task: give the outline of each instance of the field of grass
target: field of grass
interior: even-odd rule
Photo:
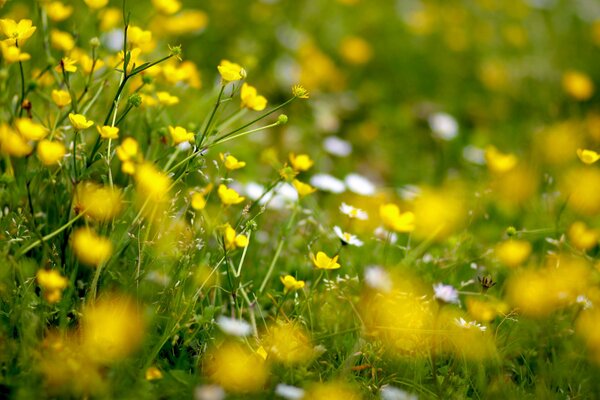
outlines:
[[[600,399],[600,127],[600,4],[593,0],[306,0],[185,0],[0,0],[0,399],[219,399]]]

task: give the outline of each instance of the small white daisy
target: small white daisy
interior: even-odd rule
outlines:
[[[374,234],[377,239],[384,241],[389,241],[390,244],[394,244],[397,242],[398,238],[397,234],[393,232],[387,231],[384,227],[380,226],[375,229]]]
[[[458,129],[459,129],[457,121],[450,115],[446,113],[435,113],[428,118],[428,122],[431,129],[434,137],[442,140],[449,141],[455,138],[458,134]]]
[[[372,288],[378,290],[382,292],[390,292],[392,288],[392,282],[387,271],[383,268],[379,266],[370,266],[365,269],[364,274],[364,278],[367,285]]]
[[[324,140],[323,145],[324,149],[329,153],[336,156],[341,157],[346,157],[352,153],[352,146],[349,142],[342,139],[336,136],[329,136]]]
[[[380,390],[380,396],[381,400],[418,400],[418,397],[415,395],[407,392],[401,389],[391,385],[383,385]]]
[[[454,323],[458,326],[462,328],[467,329],[475,328],[483,332],[487,331],[487,327],[480,324],[475,321],[467,321],[463,318],[461,317],[459,318],[455,318]]]
[[[367,220],[368,218],[368,214],[364,211],[360,209],[356,208],[345,203],[342,203],[339,208],[342,213],[346,215],[350,218],[352,219]]]
[[[245,321],[227,317],[223,316],[218,316],[217,323],[220,329],[225,333],[229,335],[241,337],[247,336],[251,334],[252,330],[251,326]]]
[[[345,178],[345,183],[349,190],[357,194],[368,196],[375,194],[376,188],[374,184],[369,180],[363,176],[355,173],[350,173]]]
[[[349,233],[345,232],[338,226],[334,226],[333,230],[338,237],[342,242],[343,244],[356,246],[360,248],[363,244],[363,242],[356,237],[356,236]]]
[[[455,304],[459,303],[459,297],[458,292],[453,286],[449,285],[445,285],[441,283],[433,285],[434,293],[434,298],[435,298],[447,303],[455,303]]]
[[[304,398],[305,392],[303,389],[293,386],[281,383],[276,386],[275,390],[275,394],[286,399],[291,400],[296,400]]]
[[[310,184],[321,191],[325,191],[337,194],[342,193],[346,190],[345,184],[340,180],[336,178],[331,175],[322,173],[313,175],[310,180]]]

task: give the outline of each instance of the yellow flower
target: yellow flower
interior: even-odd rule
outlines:
[[[488,167],[492,172],[497,173],[504,173],[509,171],[515,167],[518,161],[516,156],[512,154],[505,154],[500,152],[493,146],[488,146],[485,151],[485,159]]]
[[[225,84],[235,81],[243,79],[246,77],[246,72],[240,65],[231,62],[227,60],[222,60],[220,64],[217,68],[221,76],[224,85]]]
[[[50,33],[50,42],[52,47],[60,51],[67,52],[71,51],[75,46],[75,41],[73,37],[70,33],[57,30],[53,29]]]
[[[94,64],[94,59],[88,55],[84,53],[75,54],[71,53],[73,57],[75,57],[80,65],[84,73],[88,76],[92,71],[93,67],[93,71],[97,71],[103,67],[104,61],[100,59],[96,59]]]
[[[103,222],[112,220],[121,212],[122,206],[122,199],[121,192],[117,187],[104,186],[91,182],[83,182],[77,186],[76,195],[76,207],[87,216],[95,220]]]
[[[495,248],[495,252],[496,256],[501,263],[512,268],[522,265],[526,261],[532,250],[530,242],[519,240],[509,240],[498,244]]]
[[[294,85],[292,88],[292,92],[293,96],[302,99],[308,99],[309,97],[309,92],[301,85]]]
[[[100,136],[105,139],[117,139],[118,137],[119,129],[118,127],[106,126],[97,126],[97,130]]]
[[[592,150],[584,149],[577,149],[577,154],[580,160],[584,163],[588,165],[590,165],[594,163],[600,159],[600,154]]]
[[[144,46],[152,41],[152,32],[148,30],[144,30],[136,26],[130,26],[128,29],[128,33],[127,38],[130,43],[135,47]]]
[[[195,142],[195,136],[193,132],[188,132],[185,128],[178,126],[175,127],[169,126],[168,129],[173,141],[175,145],[177,145],[183,142]]]
[[[566,93],[576,100],[581,101],[589,99],[594,94],[594,83],[587,75],[579,71],[571,70],[564,73],[562,80],[562,86]]]
[[[125,174],[132,175],[135,173],[135,163],[139,157],[139,146],[136,140],[130,137],[126,137],[123,141],[120,146],[117,146],[116,153],[122,164],[122,170]]]
[[[145,379],[149,381],[158,380],[162,379],[163,375],[161,371],[156,367],[155,366],[151,366],[146,370],[145,375]]]
[[[225,206],[238,204],[244,201],[246,197],[240,196],[234,189],[228,188],[225,184],[220,184],[218,188],[218,194],[221,201]]]
[[[227,169],[231,171],[243,168],[246,164],[246,162],[242,161],[240,161],[233,156],[229,154],[225,155],[222,153],[220,153],[220,157],[226,168]]]
[[[259,111],[264,110],[267,104],[267,100],[264,96],[258,95],[256,88],[253,87],[244,82],[242,86],[240,95],[241,101],[241,107],[244,108],[244,107],[255,111]]]
[[[29,140],[39,141],[45,137],[48,133],[48,129],[42,125],[34,122],[28,118],[18,118],[15,122],[15,126],[21,135],[25,138]]]
[[[53,165],[57,163],[63,158],[66,153],[65,146],[59,142],[55,142],[47,140],[41,140],[37,147],[37,155],[40,160],[43,164],[48,166]]]
[[[58,90],[54,89],[53,91],[52,89],[51,95],[52,99],[56,105],[60,108],[61,108],[71,103],[71,98],[69,92],[64,90]]]
[[[159,13],[167,15],[171,15],[177,13],[181,8],[181,3],[177,0],[152,0],[152,4]]]
[[[0,153],[18,157],[23,157],[30,154],[33,149],[26,139],[12,129],[6,124],[2,123],[0,126]]]
[[[295,365],[309,362],[314,357],[315,352],[308,333],[302,328],[300,324],[289,322],[284,323],[280,322],[270,327],[262,340],[269,356],[282,363],[288,365]]]
[[[394,231],[401,232],[412,232],[415,228],[415,215],[411,212],[407,212],[401,213],[399,208],[396,204],[388,203],[380,206],[380,216],[385,227]]]
[[[295,179],[291,182],[301,198],[308,195],[314,193],[317,189],[308,184],[307,184],[296,179]]]
[[[62,58],[60,63],[55,69],[57,72],[62,73],[64,68],[64,72],[71,72],[73,73],[77,71],[77,69],[76,65],[77,61],[68,57],[63,57],[65,58]]]
[[[242,234],[237,235],[235,229],[228,223],[223,226],[223,239],[227,250],[232,250],[239,247],[242,248],[248,246],[248,237]]]
[[[161,104],[164,105],[169,106],[174,105],[179,103],[179,99],[177,96],[173,96],[169,94],[170,93],[163,91],[161,91],[156,93],[158,99]]]
[[[69,113],[68,117],[71,122],[71,123],[75,130],[84,130],[90,127],[95,123],[91,120],[87,120],[85,116],[80,114]]]
[[[191,205],[193,209],[197,210],[201,210],[205,208],[206,204],[206,200],[203,194],[201,193],[197,193],[197,192],[192,194],[191,199]]]
[[[305,282],[301,280],[296,280],[296,278],[290,275],[288,275],[280,277],[280,279],[285,288],[285,292],[294,291],[302,289],[305,285]]]
[[[45,6],[46,12],[50,19],[56,22],[60,22],[66,19],[71,15],[73,11],[73,7],[69,5],[65,5],[59,1],[52,1]]]
[[[9,44],[22,46],[25,40],[31,37],[35,31],[36,27],[32,25],[32,21],[28,19],[23,19],[17,22],[11,19],[0,19],[0,31],[8,38],[7,41]]]
[[[588,228],[584,222],[578,221],[573,223],[570,227],[568,231],[568,237],[572,244],[577,248],[581,250],[585,251],[589,250],[593,248],[599,243],[600,237],[600,230]]]
[[[69,282],[67,278],[63,277],[58,271],[41,269],[37,272],[36,277],[38,284],[43,290],[45,299],[50,303],[55,303],[61,300],[62,296],[62,291],[67,287]]]
[[[293,152],[289,154],[289,159],[291,163],[294,170],[299,171],[306,171],[311,168],[314,163],[310,156],[306,154],[300,154],[296,156]]]
[[[367,41],[359,37],[353,36],[344,38],[340,46],[340,54],[348,63],[357,65],[361,65],[366,63],[372,58],[373,54],[372,48]]]
[[[163,30],[165,33],[176,36],[183,35],[188,33],[200,31],[201,29],[205,28],[208,22],[208,16],[205,12],[198,10],[184,10],[176,15],[166,18],[157,18],[156,22],[157,29]]]
[[[219,385],[228,392],[239,393],[257,392],[263,389],[269,375],[268,369],[264,359],[240,343],[234,342],[230,342],[222,345],[218,348],[209,351],[206,357],[206,366],[203,370],[206,375],[215,383]]]
[[[21,52],[20,48],[9,44],[5,42],[0,42],[1,52],[2,50],[2,55],[4,59],[8,64],[25,61],[29,60],[32,57],[27,53]]]
[[[99,236],[91,228],[79,228],[73,233],[72,240],[72,246],[75,254],[82,263],[92,266],[96,266],[108,260],[112,254],[113,247],[111,241],[107,238]]]
[[[108,4],[108,0],[84,0],[85,4],[92,9],[99,9],[104,7]]]
[[[110,7],[112,8],[107,8],[99,12],[98,17],[99,15],[100,25],[99,27],[102,32],[108,31],[116,27],[121,23],[122,15],[122,9],[115,7]]]
[[[171,185],[171,179],[161,171],[156,168],[153,164],[147,162],[139,165],[135,170],[136,188],[140,194],[156,202],[165,201]]]
[[[313,264],[319,269],[324,269],[328,270],[333,269],[337,269],[342,266],[337,262],[339,255],[335,255],[332,259],[320,250],[316,255],[312,257]]]

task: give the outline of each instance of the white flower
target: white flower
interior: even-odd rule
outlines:
[[[342,213],[346,215],[350,218],[353,219],[355,218],[361,220],[367,220],[368,218],[368,214],[364,211],[360,209],[356,208],[345,203],[342,203],[339,208]]]
[[[352,245],[359,247],[363,246],[363,242],[356,237],[356,236],[346,232],[342,231],[342,229],[338,226],[334,226],[333,230],[343,243],[343,244]]]
[[[314,174],[310,180],[310,184],[316,188],[322,191],[326,191],[337,194],[342,193],[346,190],[345,183],[329,174]]]
[[[474,164],[479,165],[485,165],[485,150],[478,147],[471,145],[467,145],[469,146],[464,147],[462,153],[463,158],[468,161]]]
[[[459,299],[457,290],[453,286],[449,285],[445,285],[441,283],[433,285],[434,292],[434,298],[438,299],[447,303],[459,303]]]
[[[392,282],[387,271],[383,268],[379,266],[370,266],[365,269],[364,274],[364,278],[367,285],[372,288],[378,290],[382,292],[390,292],[392,288]]]
[[[296,400],[304,398],[305,392],[303,389],[293,386],[281,383],[276,386],[275,390],[275,394],[286,399],[291,400]]]
[[[487,328],[487,327],[480,324],[475,321],[471,321],[467,322],[464,318],[460,317],[461,318],[455,318],[454,323],[458,326],[465,329],[469,329],[474,328],[478,329],[483,332],[485,332]]]
[[[458,124],[456,120],[450,115],[445,113],[435,113],[428,118],[428,122],[430,127],[433,132],[433,136],[439,139],[449,141],[455,138],[458,134]]]
[[[415,395],[407,392],[399,388],[389,385],[383,385],[380,390],[380,396],[381,400],[418,400],[418,397]]]
[[[218,316],[217,323],[220,329],[225,333],[233,336],[244,337],[250,335],[252,331],[251,325],[242,320],[239,320],[222,316]]]
[[[375,229],[374,234],[378,239],[385,241],[389,241],[390,244],[394,244],[398,241],[398,237],[396,233],[387,231],[386,229],[380,226]]]
[[[366,196],[370,196],[375,194],[376,188],[374,184],[366,178],[358,174],[352,173],[345,176],[345,183],[349,190],[355,193]]]
[[[337,156],[342,157],[346,157],[352,153],[352,146],[349,142],[342,139],[336,136],[328,136],[323,142],[323,146],[326,151],[331,154]]]
[[[194,400],[222,400],[225,398],[226,394],[223,388],[217,385],[205,385],[201,386],[197,386],[194,391]]]
[[[183,142],[182,142],[178,145],[177,146],[178,150],[183,152],[188,150],[193,147],[192,146],[190,142],[187,141]]]
[[[585,310],[589,309],[593,307],[593,304],[590,299],[583,295],[579,295],[578,297],[577,295],[576,302],[581,305],[582,305],[584,310]]]

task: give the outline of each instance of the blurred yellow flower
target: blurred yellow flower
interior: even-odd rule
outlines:
[[[561,180],[560,186],[562,195],[564,196],[570,208],[581,214],[591,216],[596,215],[600,213],[600,190],[597,189],[600,187],[600,170],[596,168],[590,168],[582,166],[567,171]]]
[[[261,390],[267,381],[269,375],[269,371],[263,358],[241,344],[233,342],[228,342],[217,348],[211,350],[206,356],[205,372],[212,381],[224,388],[227,392],[240,393],[254,392]]]
[[[91,228],[79,228],[72,234],[72,246],[75,254],[80,261],[85,264],[91,266],[97,266],[108,260],[112,254],[113,247],[110,239],[97,235]]]
[[[239,64],[233,63],[227,60],[222,60],[220,64],[217,68],[221,76],[224,85],[225,84],[235,81],[243,79],[246,77],[246,72]]]
[[[328,382],[321,382],[310,385],[304,398],[314,400],[361,400],[362,398],[360,392],[352,388],[352,386],[344,382],[330,381]],[[346,2],[349,0],[343,0]]]
[[[577,155],[582,162],[588,165],[590,165],[596,162],[600,159],[600,154],[592,150],[584,149],[578,149],[577,151]]]
[[[289,153],[289,159],[291,164],[294,170],[299,171],[307,171],[312,167],[314,163],[310,156],[306,154],[302,154],[296,155],[293,153]]]
[[[7,38],[7,44],[22,46],[25,40],[31,37],[35,31],[36,27],[32,25],[32,21],[28,19],[23,19],[18,22],[14,20],[10,19],[0,19],[0,30]]]
[[[568,237],[570,241],[577,249],[585,251],[589,250],[593,248],[599,243],[600,237],[600,232],[598,229],[594,229],[588,228],[584,222],[580,221],[576,221],[569,227],[568,232]]]
[[[236,248],[245,248],[248,244],[248,236],[241,234],[238,235],[233,227],[228,223],[223,226],[223,238],[225,245],[226,250],[232,250]]]
[[[137,162],[140,155],[138,154],[139,150],[139,146],[137,141],[130,137],[126,137],[123,141],[120,146],[117,146],[116,153],[122,164],[122,171],[129,175],[133,175],[135,172],[135,162]]]
[[[85,116],[81,114],[69,113],[68,117],[74,129],[78,131],[87,129],[87,128],[91,127],[94,123],[93,121],[89,120],[87,120]]]
[[[333,269],[337,269],[342,266],[337,262],[339,255],[335,255],[332,259],[326,253],[319,251],[316,255],[312,257],[312,261],[316,268],[328,270]]]
[[[507,240],[496,245],[495,250],[495,255],[502,264],[513,268],[522,265],[528,258],[532,250],[531,244],[529,242],[521,240]]]
[[[52,141],[46,140],[41,140],[37,146],[37,155],[40,160],[44,165],[48,166],[53,165],[57,163],[63,158],[66,153],[66,149],[63,143],[59,142]]]
[[[48,16],[51,20],[56,22],[60,22],[70,17],[73,11],[73,7],[69,5],[66,5],[59,1],[52,1],[45,5],[45,9]]]
[[[121,23],[122,17],[122,9],[115,7],[111,7],[101,10],[99,13],[100,24],[99,27],[102,32],[108,31],[117,26]]]
[[[148,30],[144,30],[137,26],[132,25],[128,28],[128,32],[127,39],[131,44],[132,46],[137,47],[141,47],[148,44],[152,41],[152,32]]]
[[[156,93],[156,94],[160,104],[168,106],[174,105],[179,103],[179,98],[176,96],[174,96],[165,91],[160,91]]]
[[[97,130],[100,136],[105,139],[117,139],[118,137],[119,129],[118,127],[106,126],[97,126]]]
[[[191,199],[191,207],[195,210],[201,210],[205,208],[206,204],[206,200],[203,194],[201,193],[197,193],[197,192],[192,194]]]
[[[218,188],[218,194],[221,201],[225,206],[238,204],[244,201],[246,197],[240,196],[234,189],[228,188],[225,184],[220,184]]]
[[[45,137],[49,132],[47,128],[40,124],[35,122],[28,118],[19,118],[15,120],[15,127],[23,137],[29,140],[39,141]]]
[[[73,73],[77,71],[77,61],[68,57],[63,57],[65,58],[62,58],[59,64],[55,69],[57,72],[62,73],[64,68],[64,72],[68,72]]]
[[[159,13],[167,15],[171,15],[177,13],[181,8],[181,3],[177,0],[152,0],[152,4]]]
[[[306,183],[302,182],[297,179],[293,179],[292,183],[298,194],[300,198],[311,194],[315,192],[316,192],[317,189]]]
[[[151,366],[146,370],[145,375],[145,379],[149,381],[159,380],[163,378],[163,374],[162,373],[157,367],[153,366]]]
[[[51,93],[51,97],[54,103],[60,108],[61,108],[71,103],[71,97],[68,91],[62,90],[58,90],[54,89]]]
[[[415,215],[411,212],[407,212],[401,213],[399,208],[396,204],[390,203],[381,205],[379,209],[381,219],[385,228],[398,232],[412,232],[415,228]]]
[[[60,51],[68,52],[74,49],[75,45],[75,41],[72,35],[68,32],[60,31],[56,29],[52,29],[50,32],[50,42],[52,47]],[[66,71],[69,72],[76,72],[74,71]]]
[[[241,107],[244,108],[244,107],[255,111],[261,111],[265,109],[267,104],[267,100],[264,96],[258,95],[256,87],[251,86],[244,82],[242,86],[240,94],[241,102]]]
[[[298,324],[291,322],[278,322],[272,325],[262,339],[263,345],[269,357],[287,365],[292,365],[306,363],[310,361],[314,356],[314,351],[308,333]]]
[[[0,123],[0,152],[4,154],[13,156],[18,157],[23,157],[31,153],[33,149],[26,139],[12,129],[5,123]]]
[[[122,197],[121,192],[118,188],[114,187],[100,185],[92,182],[84,182],[77,186],[75,202],[78,209],[86,215],[98,221],[109,221],[116,217],[121,212],[122,206]]]
[[[43,289],[44,297],[49,303],[55,303],[61,301],[63,290],[67,287],[69,282],[67,278],[63,277],[57,270],[52,270],[40,269],[37,273],[36,278],[39,286]]]
[[[305,284],[305,282],[301,280],[296,280],[296,278],[290,275],[287,275],[280,277],[280,279],[285,288],[285,292],[300,290],[300,289],[304,288]]]
[[[27,53],[21,52],[20,48],[9,44],[5,42],[0,42],[0,47],[2,52],[2,56],[6,62],[8,64],[25,61],[29,60],[32,57]]]
[[[108,4],[108,0],[84,0],[84,1],[88,7],[89,7],[92,9],[99,9],[104,7]]]
[[[576,100],[581,101],[589,99],[593,94],[595,89],[593,81],[584,73],[579,71],[571,70],[564,73],[562,79],[562,84],[563,88],[567,94]]]
[[[513,154],[507,154],[499,152],[496,147],[492,146],[488,146],[485,151],[485,157],[486,163],[490,171],[497,173],[504,173],[509,171],[514,168],[517,163],[517,157]]]
[[[220,153],[220,158],[221,160],[224,164],[226,169],[231,171],[235,170],[240,169],[246,166],[246,162],[242,161],[240,161],[236,158],[233,155]]]
[[[360,65],[364,64],[371,60],[373,55],[373,51],[369,43],[363,38],[355,36],[350,36],[343,39],[340,45],[339,51],[341,55],[345,60],[347,62],[351,64]]]
[[[167,196],[172,182],[169,176],[168,176],[156,168],[152,163],[144,162],[135,168],[135,174],[136,188],[141,195],[155,202],[161,202],[167,199]]]
[[[597,326],[600,326],[600,309],[596,308],[590,308],[592,309],[583,310],[579,315],[575,323],[575,330],[578,336],[582,338],[588,349],[588,355],[595,363],[600,365],[600,331]]]
[[[185,142],[195,142],[195,136],[193,132],[188,132],[185,128],[178,126],[174,127],[169,125],[168,130],[175,145]]]

